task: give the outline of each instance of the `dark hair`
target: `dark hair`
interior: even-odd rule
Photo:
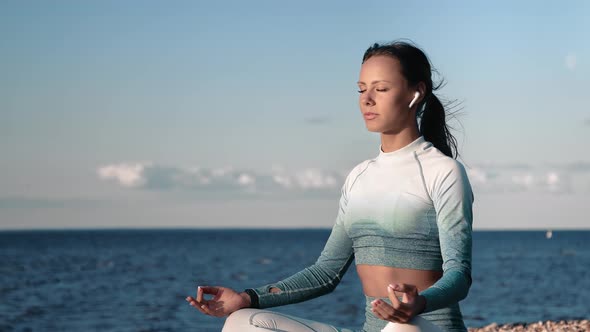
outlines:
[[[419,48],[407,42],[397,40],[389,43],[381,44],[375,43],[364,52],[362,63],[370,58],[377,55],[385,55],[393,57],[397,59],[401,65],[403,75],[412,87],[423,81],[426,87],[425,95],[418,107],[416,116],[421,119],[419,130],[426,140],[430,142],[438,149],[446,155],[452,158],[456,158],[458,156],[456,139],[450,132],[445,119],[445,108],[439,99],[433,92],[443,86],[443,80],[433,87],[432,72],[438,73],[431,65],[429,60],[423,51]]]

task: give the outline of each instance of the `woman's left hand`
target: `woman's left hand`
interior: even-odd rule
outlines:
[[[422,296],[418,294],[418,290],[414,285],[404,284],[395,284],[387,286],[388,296],[391,301],[392,305],[389,304],[383,300],[377,299],[371,302],[373,313],[379,318],[387,321],[399,323],[406,323],[414,317],[424,311],[426,304],[426,299]],[[401,303],[393,291],[404,292]]]

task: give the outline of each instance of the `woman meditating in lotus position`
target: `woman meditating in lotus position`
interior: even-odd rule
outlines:
[[[386,44],[375,44],[367,49],[363,57],[358,84],[360,109],[368,131],[381,133],[381,145],[375,157],[359,163],[349,173],[342,187],[336,220],[323,250],[314,264],[283,280],[238,292],[226,287],[200,286],[196,298],[187,297],[187,301],[204,314],[226,318],[223,332],[276,331],[351,331],[353,330],[263,309],[304,301],[327,294],[334,290],[354,259],[366,299],[365,321],[361,331],[466,331],[458,302],[467,296],[471,283],[472,233],[472,206],[474,198],[469,180],[463,165],[457,161],[456,141],[447,128],[444,107],[433,92],[441,86],[433,87],[431,66],[426,54],[408,42],[399,41]],[[213,299],[205,300],[202,294],[213,294]]]

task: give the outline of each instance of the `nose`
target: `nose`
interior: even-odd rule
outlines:
[[[367,106],[371,106],[374,105],[374,101],[372,97],[372,94],[368,91],[366,91],[360,95],[360,101],[361,105]]]

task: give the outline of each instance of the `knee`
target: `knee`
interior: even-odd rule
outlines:
[[[260,309],[248,308],[243,308],[232,313],[227,317],[221,332],[254,332],[263,330],[266,331],[270,329],[277,329],[279,324],[279,320],[284,320],[284,316],[278,316],[273,312]]]
[[[247,329],[250,325],[250,319],[255,312],[261,309],[245,308],[232,312],[226,319],[223,327],[221,332],[230,332],[247,331]]]

